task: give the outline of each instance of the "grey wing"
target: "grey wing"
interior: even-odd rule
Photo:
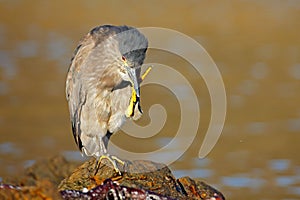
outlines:
[[[66,83],[66,96],[69,106],[70,117],[72,126],[72,132],[76,143],[80,150],[81,150],[83,146],[81,140],[80,117],[82,108],[85,103],[86,99],[86,94],[84,89],[84,85],[80,81],[81,69],[84,62],[90,51],[94,47],[94,43],[92,39],[89,34],[88,34],[79,44],[75,51],[68,71]]]
[[[80,118],[82,107],[85,103],[86,99],[86,96],[83,90],[82,91],[82,86],[78,83],[72,81],[68,81],[67,84],[68,100],[70,116],[71,119],[72,131],[75,141],[79,148],[80,149],[83,147],[80,139],[81,135],[80,122]]]

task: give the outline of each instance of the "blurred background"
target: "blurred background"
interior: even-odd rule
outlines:
[[[72,161],[81,157],[72,136],[67,105],[64,92],[66,75],[72,54],[80,38],[95,26],[105,24],[128,25],[138,27],[162,27],[177,30],[195,39],[206,49],[218,66],[223,78],[227,95],[227,117],[221,137],[211,153],[204,159],[197,159],[198,152],[210,119],[210,98],[203,80],[191,67],[187,69],[180,66],[190,66],[184,60],[157,50],[149,50],[146,62],[161,62],[170,66],[175,66],[191,83],[197,95],[201,111],[201,119],[198,134],[194,142],[181,158],[170,166],[177,177],[188,176],[201,179],[219,189],[229,199],[300,199],[300,193],[300,92],[300,1],[295,0],[283,1],[276,0],[262,1],[250,1],[244,0],[227,2],[223,1],[107,1],[32,1],[11,0],[0,2],[0,177],[10,176],[31,165],[37,160],[58,154],[62,154]],[[168,90],[154,85],[142,88],[144,116],[138,123],[145,125],[150,122],[146,112],[152,104],[159,103],[167,109],[168,119],[165,127],[153,138],[136,140],[124,134],[115,135],[112,140],[124,148],[146,151],[157,148],[171,137],[178,127],[180,116],[177,101]]]

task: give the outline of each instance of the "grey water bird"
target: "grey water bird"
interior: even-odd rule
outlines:
[[[150,70],[150,67],[141,77],[141,67],[144,61],[147,48],[148,48],[148,42],[145,36],[135,28],[126,26],[119,26],[105,25],[94,28],[85,36],[81,40],[74,53],[68,72],[66,82],[66,97],[68,102],[72,127],[73,136],[77,145],[82,152],[87,155],[96,157],[99,164],[103,158],[108,159],[113,165],[116,171],[120,172],[115,161],[123,162],[117,158],[108,154],[107,147],[110,136],[118,130],[127,118],[137,119],[141,117],[142,111],[140,105],[140,84]]]

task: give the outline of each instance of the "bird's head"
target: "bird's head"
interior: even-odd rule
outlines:
[[[120,62],[122,63],[119,68],[119,73],[122,79],[131,83],[136,93],[137,97],[141,97],[140,96],[139,84],[141,67],[144,61],[146,52],[148,46],[148,42],[145,36],[136,29],[130,27],[126,27],[127,29],[122,32],[117,34],[117,38],[119,50],[121,55],[120,56]]]

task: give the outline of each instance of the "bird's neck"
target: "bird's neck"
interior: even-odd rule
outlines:
[[[100,82],[101,86],[108,90],[112,90],[117,86],[121,84],[123,80],[117,70],[113,67],[109,67],[102,75],[100,79]]]

